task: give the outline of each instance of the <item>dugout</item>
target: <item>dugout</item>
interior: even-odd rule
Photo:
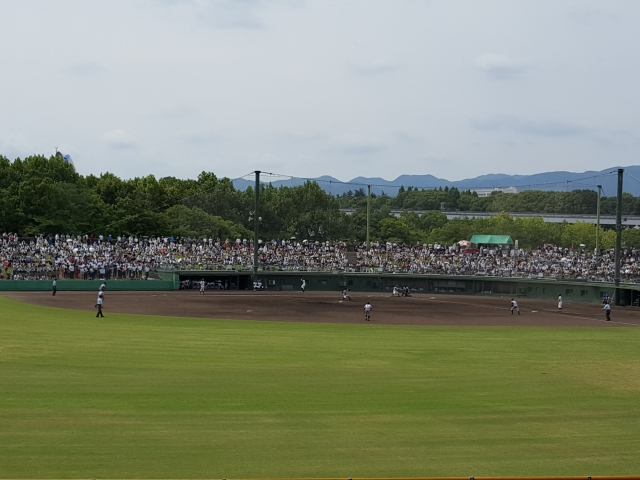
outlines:
[[[250,280],[244,276],[235,271],[217,271],[196,270],[180,272],[178,276],[181,290],[191,283],[195,283],[204,280],[207,285],[207,289],[224,290],[235,290],[248,288]]]

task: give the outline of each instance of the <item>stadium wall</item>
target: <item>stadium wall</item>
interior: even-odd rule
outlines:
[[[107,282],[107,289],[110,291],[157,291],[176,290],[178,287],[177,275],[175,280],[151,280],[147,281],[139,280],[112,280]],[[0,283],[0,291],[52,291],[52,282],[48,280],[2,280]],[[57,280],[57,291],[97,291],[99,287],[103,282],[99,280]]]
[[[478,295],[555,300],[560,293],[566,302],[600,303],[604,293],[614,295],[613,283],[605,283],[514,278],[395,274],[261,271],[258,276],[267,289],[280,291],[299,290],[302,277],[306,280],[307,291],[340,291],[346,287],[355,292],[374,292],[391,293],[394,286],[409,286],[413,293],[463,295]],[[252,276],[250,271],[224,271],[186,270],[177,272],[170,271],[160,272],[160,280],[111,280],[107,282],[109,291],[158,291],[177,290],[182,280],[198,281],[204,278],[208,282],[217,281],[231,289],[252,290]],[[51,291],[51,281],[1,280],[0,291]],[[58,291],[96,291],[103,281],[57,280]],[[621,284],[621,304],[640,306],[640,284]]]
[[[614,287],[612,283],[569,281],[561,281],[550,279],[536,279],[431,275],[310,272],[289,272],[259,271],[259,278],[268,290],[300,290],[302,277],[306,282],[306,290],[311,291],[340,291],[346,287],[355,292],[385,292],[390,294],[395,285],[411,287],[413,293],[480,295],[555,300],[560,293],[564,300],[570,302],[600,303],[604,294],[614,295]],[[209,282],[218,281],[231,287],[243,290],[252,288],[252,279],[251,272],[221,271],[194,271],[179,271],[180,280],[198,281],[204,279]],[[640,301],[640,285],[624,283],[621,287],[621,301],[623,305],[638,305]]]

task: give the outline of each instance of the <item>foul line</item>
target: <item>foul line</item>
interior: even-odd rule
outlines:
[[[615,324],[631,326],[640,327],[640,324],[636,324],[624,322],[614,321],[608,321],[600,319],[581,316],[579,314],[567,313],[560,313],[554,310],[544,309],[539,310],[543,311],[567,318],[573,318],[594,321]],[[425,300],[429,300],[437,302],[458,305],[462,305],[476,307],[480,307],[504,310],[510,310],[509,308],[503,307],[479,304],[475,304],[463,302],[455,302],[444,300],[434,299],[436,298],[425,298]]]
[[[577,318],[581,319],[607,323],[634,326],[638,327],[640,324],[636,324],[616,321],[610,320],[610,321],[594,318],[584,317],[577,314],[569,313],[562,314],[554,310],[542,309],[544,311],[552,313],[556,315],[562,316],[566,316],[572,318]]]

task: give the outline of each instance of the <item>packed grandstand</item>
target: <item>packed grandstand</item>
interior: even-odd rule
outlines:
[[[497,247],[462,250],[459,245],[410,245],[372,242],[368,248],[363,244],[349,245],[345,242],[316,242],[291,239],[259,242],[259,270],[267,271],[401,273],[536,278],[544,277],[596,281],[614,281],[614,250],[601,252],[598,256],[577,249],[564,249],[550,245],[529,251],[507,247]],[[253,242],[249,240],[192,239],[133,237],[52,236],[20,237],[14,234],[3,234],[0,238],[0,279],[26,280],[47,279],[152,279],[159,270],[251,270],[253,263]],[[629,282],[640,282],[640,260],[636,249],[622,251],[621,280]]]

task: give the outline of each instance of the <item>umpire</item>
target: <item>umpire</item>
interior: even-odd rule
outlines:
[[[101,317],[105,318],[102,312],[103,304],[103,300],[102,296],[99,296],[97,300],[97,302],[95,306],[98,310],[97,315],[96,313],[96,318]]]

